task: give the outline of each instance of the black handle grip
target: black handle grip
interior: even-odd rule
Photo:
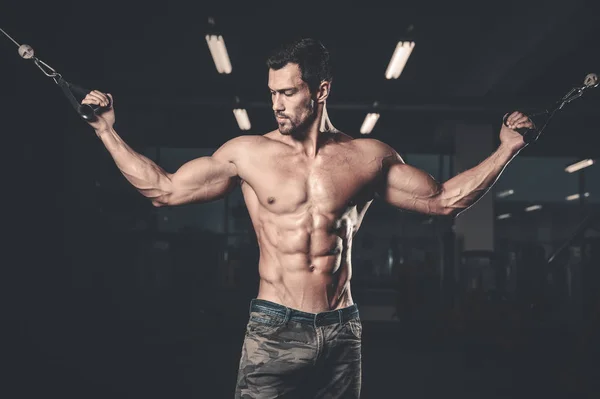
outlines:
[[[104,107],[94,104],[81,104],[78,109],[78,113],[84,120],[88,121],[92,121],[96,120],[97,115],[101,114],[107,110],[112,106],[112,102],[109,97],[109,105]]]
[[[79,114],[84,120],[89,121],[94,121],[96,118],[96,116],[102,113],[111,108],[112,104],[112,100],[107,95],[109,102],[108,106],[101,106],[94,104],[80,104],[77,110]],[[70,83],[69,88],[76,96],[82,99],[92,91]]]
[[[521,128],[513,129],[523,136],[524,142],[528,144],[536,141],[541,133],[541,130],[538,130],[534,121],[530,118],[534,124],[534,128]],[[503,119],[503,124],[508,127],[507,123],[507,119],[510,114],[506,114]]]
[[[90,91],[81,87],[68,82],[59,75],[59,76],[56,82],[73,107],[82,118],[88,122],[96,120],[97,115],[101,114],[112,107],[112,101],[109,96],[109,106],[103,107],[93,104],[80,104]]]

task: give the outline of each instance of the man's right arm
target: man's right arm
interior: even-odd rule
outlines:
[[[141,194],[150,199],[155,206],[180,205],[189,203],[208,202],[222,197],[232,189],[239,179],[235,161],[239,156],[240,150],[247,149],[246,141],[251,140],[251,136],[242,136],[231,140],[218,149],[212,156],[195,159],[183,165],[174,173],[168,173],[150,159],[134,151],[117,133],[114,128],[115,118],[114,103],[111,95],[94,90],[83,99],[82,104],[95,104],[108,108],[94,120],[89,122],[109,152],[119,169],[125,177]]]
[[[96,133],[102,141],[123,175],[141,194],[150,199],[155,206],[169,206],[196,203],[208,202],[221,198],[233,189],[238,181],[237,167],[233,162],[235,153],[239,147],[238,143],[242,137],[230,140],[220,148],[211,156],[198,158],[184,164],[174,173],[168,173],[158,165],[148,158],[138,153],[125,143],[113,128]]]

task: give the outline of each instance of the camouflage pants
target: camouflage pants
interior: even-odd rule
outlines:
[[[243,345],[237,381],[235,399],[246,399],[296,398],[300,399],[321,398],[359,398],[361,386],[361,338],[362,328],[356,304],[343,309],[315,314],[298,311],[267,301],[255,299],[251,303],[249,320]]]

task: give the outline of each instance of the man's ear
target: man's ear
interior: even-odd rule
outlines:
[[[331,82],[327,81],[323,81],[319,86],[316,95],[316,102],[319,103],[324,103],[328,97],[330,92],[331,84]]]

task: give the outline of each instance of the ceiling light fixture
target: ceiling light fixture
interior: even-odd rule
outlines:
[[[209,18],[209,24],[211,32],[210,32],[205,36],[209,49],[217,70],[220,74],[230,74],[232,71],[232,67],[223,36],[214,31],[214,27],[215,23],[213,18]]]
[[[397,79],[402,72],[415,46],[415,41],[399,41],[397,45],[391,58],[387,68],[385,74],[386,79]]]

